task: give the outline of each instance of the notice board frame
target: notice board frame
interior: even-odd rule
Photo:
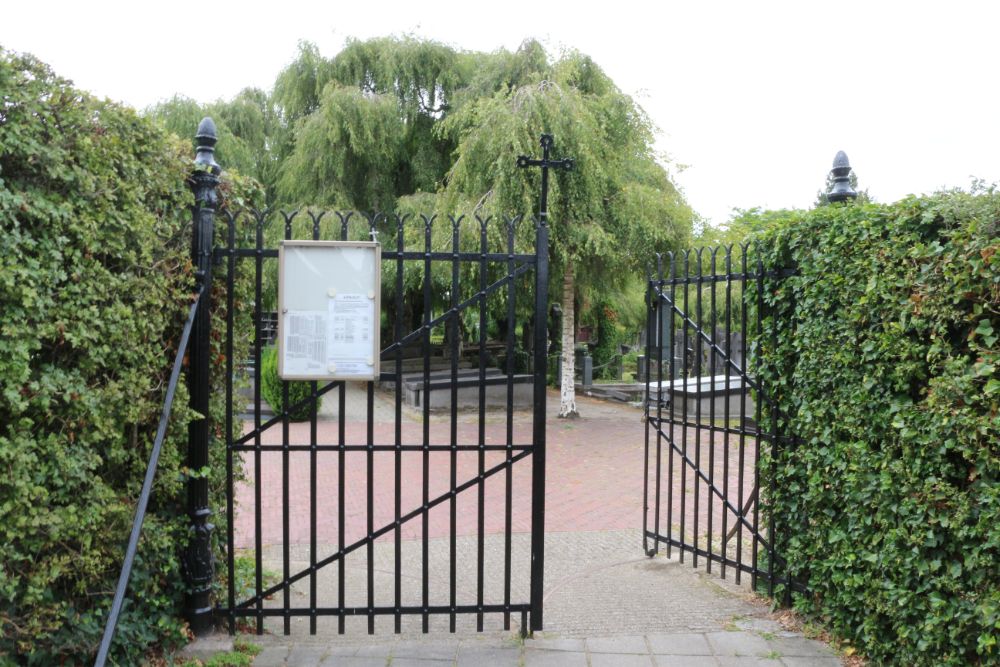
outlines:
[[[339,241],[283,240],[278,249],[278,323],[277,332],[278,354],[278,375],[284,381],[325,381],[348,380],[373,381],[379,379],[380,369],[381,273],[381,243],[374,241]],[[327,304],[339,294],[344,295],[361,293],[372,303],[370,335],[371,341],[370,372],[352,372],[350,365],[344,371],[324,363],[318,372],[296,373],[288,370],[286,360],[288,328],[286,321],[290,313],[308,311],[319,313],[328,309],[315,307],[324,299]],[[329,255],[309,267],[317,281],[312,285],[301,285],[303,270],[294,278],[289,278],[290,265],[302,260],[302,256],[296,256],[294,249],[305,248],[308,254]],[[359,249],[371,256],[363,265],[369,270],[359,276],[357,267],[345,266],[344,252]],[[330,349],[334,343],[326,335],[326,350]],[[307,293],[289,294],[287,290],[307,290]],[[313,308],[302,308],[303,301],[313,304]]]

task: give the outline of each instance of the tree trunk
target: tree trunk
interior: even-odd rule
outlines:
[[[572,265],[568,261],[563,276],[562,329],[562,362],[561,385],[561,398],[559,418],[575,418],[579,416],[575,402],[575,353],[575,326],[574,303],[575,290],[574,285],[574,275]]]

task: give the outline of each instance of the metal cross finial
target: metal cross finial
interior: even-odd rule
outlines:
[[[379,233],[373,226],[370,230],[370,232],[371,240],[374,242],[378,242],[378,235]]]
[[[574,161],[570,158],[555,160],[550,159],[550,152],[554,144],[553,136],[549,134],[542,134],[540,141],[543,152],[543,159],[535,159],[522,155],[517,157],[517,168],[525,168],[539,165],[542,169],[542,189],[539,216],[539,223],[543,225],[547,224],[547,209],[548,175],[549,168],[563,169],[569,171],[573,169]]]

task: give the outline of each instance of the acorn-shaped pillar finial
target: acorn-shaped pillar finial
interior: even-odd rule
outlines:
[[[852,170],[847,156],[844,151],[839,151],[834,159],[831,173],[833,177],[833,185],[827,197],[830,202],[841,202],[851,199],[856,199],[857,195],[856,191],[851,187],[850,180],[850,174]]]

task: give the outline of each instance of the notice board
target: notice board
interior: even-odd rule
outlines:
[[[381,258],[380,243],[374,242],[325,241],[283,241],[279,249],[278,305],[278,373],[283,380],[373,380],[378,378],[380,349],[380,274]]]

